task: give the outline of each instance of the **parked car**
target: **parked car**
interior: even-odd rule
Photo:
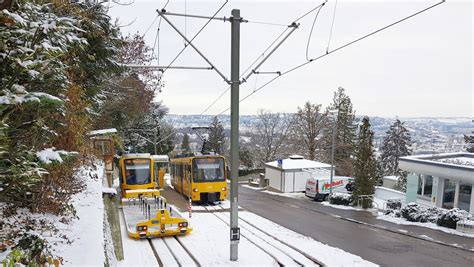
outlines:
[[[311,178],[306,181],[305,192],[305,196],[312,198],[317,201],[324,201],[328,198],[331,186],[329,178]],[[333,179],[332,184],[333,192],[338,192],[351,193],[354,186],[354,180],[352,177],[336,176]]]

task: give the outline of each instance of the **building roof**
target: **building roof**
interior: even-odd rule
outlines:
[[[109,128],[111,129],[102,129],[98,130],[90,131],[88,135],[90,136],[101,135],[116,133],[117,133],[117,129],[113,128]]]
[[[403,170],[419,174],[423,174],[462,181],[472,183],[474,182],[474,153],[462,152],[458,152],[456,153],[444,153],[438,154],[418,155],[401,157],[399,161],[400,167]]]
[[[266,163],[265,162],[265,166],[272,167],[277,169],[286,170],[298,170],[302,169],[319,168],[329,168],[332,166],[329,164],[305,159],[301,156],[294,155],[289,158],[285,159],[282,160],[282,165],[278,167],[278,161],[274,161]]]

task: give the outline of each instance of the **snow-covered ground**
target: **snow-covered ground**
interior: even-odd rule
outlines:
[[[72,203],[76,209],[79,219],[72,222],[69,229],[65,232],[70,232],[70,236],[74,238],[74,242],[69,246],[61,246],[62,252],[66,265],[95,265],[105,263],[103,226],[104,216],[104,207],[102,197],[102,186],[104,171],[104,166],[101,164],[97,164],[97,170],[92,170],[84,167],[76,174],[81,179],[85,180],[86,184],[86,189],[74,197]],[[94,179],[90,177],[98,177]]]
[[[246,184],[241,186],[249,189],[261,191],[261,192],[269,194],[283,196],[293,198],[307,198],[304,193],[300,192],[284,193],[271,191],[256,187]]]
[[[84,166],[77,171],[76,177],[84,182],[86,187],[83,191],[73,196],[71,203],[76,210],[76,214],[79,219],[72,219],[69,223],[65,223],[62,217],[49,214],[33,214],[25,209],[19,210],[17,215],[8,219],[17,221],[28,220],[44,221],[44,225],[51,225],[59,231],[49,230],[38,230],[32,233],[37,234],[46,239],[51,246],[50,249],[53,255],[57,257],[62,257],[63,261],[63,265],[68,266],[103,265],[105,261],[103,228],[104,208],[102,198],[102,179],[104,171],[103,165],[97,163],[96,169]],[[8,255],[8,250],[0,254],[0,261]]]
[[[193,265],[193,261],[187,250],[198,261],[201,266],[238,266],[243,265],[250,266],[278,266],[278,262],[287,265],[298,265],[294,260],[310,266],[316,264],[303,255],[310,255],[315,259],[329,266],[374,266],[374,264],[347,252],[321,243],[311,238],[301,235],[250,212],[240,212],[239,225],[241,229],[241,237],[239,245],[239,258],[236,262],[228,260],[230,256],[229,239],[229,228],[228,224],[230,215],[219,206],[208,207],[208,212],[195,212],[190,220],[193,231],[188,235],[175,238],[152,239],[152,242],[160,260],[168,266],[185,265]],[[133,240],[127,237],[123,229],[123,240],[125,256],[125,261],[119,262],[119,266],[140,265],[153,265],[157,261],[154,256],[150,245],[142,240]]]

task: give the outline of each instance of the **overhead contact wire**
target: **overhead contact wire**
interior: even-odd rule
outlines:
[[[247,95],[243,98],[239,100],[239,103],[250,97],[252,95],[261,90],[277,79],[304,66],[311,63],[316,61],[328,55],[344,48],[358,42],[375,34],[393,26],[411,18],[415,16],[425,12],[445,2],[445,0],[439,2],[419,11],[392,23],[367,34],[361,37],[349,42],[323,54],[319,56],[294,67],[286,71],[281,73],[281,75],[275,77],[267,82],[251,93]],[[229,107],[218,114],[215,116],[219,116],[230,109]]]
[[[260,54],[242,73],[239,78],[242,78],[253,66],[261,57],[263,57],[266,52],[283,36],[288,29],[288,27],[286,27],[284,31]],[[230,86],[214,100],[200,115],[202,115],[206,112],[229,91],[231,87]]]
[[[226,0],[226,1],[213,15],[201,28],[194,36],[189,42],[189,43],[184,46],[184,47],[175,57],[163,71],[163,73],[175,62],[184,51],[193,41],[204,29],[213,19],[224,7],[228,2],[230,0]]]
[[[335,21],[337,5],[338,1],[336,0],[335,0],[335,4],[333,12],[333,17],[330,30],[330,33],[327,46],[326,53],[328,53],[331,40],[332,40],[333,29]]]
[[[309,53],[309,47],[313,31],[315,24],[316,21],[318,17],[321,10],[325,3],[324,3],[320,5],[320,7],[317,12],[313,21],[312,25],[308,38],[306,49],[306,58],[308,62],[310,60],[308,55]]]

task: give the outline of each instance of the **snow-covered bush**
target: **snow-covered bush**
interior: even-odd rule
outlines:
[[[427,222],[436,223],[437,225],[449,228],[456,229],[456,223],[461,220],[467,219],[471,219],[472,215],[466,211],[457,208],[449,210],[444,209],[436,207],[423,208],[423,207],[416,203],[409,203],[403,207],[399,210],[395,209],[387,209],[383,214],[395,217],[402,217],[409,221],[414,222],[420,222],[425,223]]]
[[[456,229],[456,223],[461,220],[470,218],[473,215],[471,215],[466,211],[458,209],[459,208],[454,208],[442,214],[436,221],[437,225],[449,228]]]
[[[352,195],[343,193],[339,193],[335,192],[329,198],[329,202],[332,204],[339,205],[343,205],[348,206],[352,201]]]
[[[402,205],[401,200],[397,199],[389,199],[388,201],[387,199],[386,205],[387,203],[387,208],[392,210],[399,209],[400,209]]]
[[[401,208],[400,212],[402,217],[408,220],[409,221],[415,222],[419,222],[420,220],[420,214],[422,210],[422,208],[419,204],[415,203],[408,203],[407,205]]]
[[[393,217],[399,218],[401,217],[401,213],[399,209],[387,209],[384,211],[384,215],[389,215]]]

